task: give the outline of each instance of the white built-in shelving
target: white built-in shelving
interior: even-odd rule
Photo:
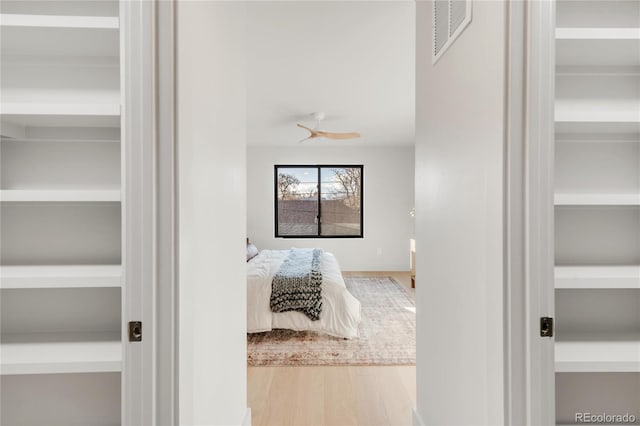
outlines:
[[[119,17],[93,16],[74,16],[27,14],[12,14],[2,13],[0,17],[0,25],[2,29],[2,42],[3,54],[9,56],[38,56],[45,58],[52,56],[104,56],[117,57],[119,53]]]
[[[50,28],[71,29],[79,28],[88,29],[104,29],[119,30],[119,19],[116,17],[94,16],[67,16],[45,15],[19,14],[0,14],[0,25],[4,27]]]
[[[640,123],[640,113],[635,110],[617,110],[607,109],[603,105],[601,109],[583,109],[583,110],[568,108],[559,108],[556,110],[555,117],[556,122],[591,123],[630,123],[628,124]]]
[[[93,333],[43,333],[5,334],[0,349],[2,360],[0,367],[1,375],[50,374],[73,373],[91,373],[120,372],[122,368],[122,347],[119,334],[111,332],[97,332]]]
[[[55,116],[59,115],[82,116],[103,116],[107,117],[112,116],[118,117],[120,114],[120,104],[99,103],[81,104],[66,104],[44,103],[2,103],[0,113],[5,116]]]
[[[118,265],[13,265],[0,268],[0,284],[2,289],[24,289],[47,288],[81,288],[104,287],[121,287],[122,281],[122,267]]]
[[[28,424],[120,424],[121,414],[122,330],[122,297],[125,284],[121,256],[122,227],[121,190],[122,133],[121,128],[121,39],[118,1],[50,1],[10,1],[0,3],[1,84],[0,109],[1,131],[0,204],[3,232],[0,274],[1,306],[0,371],[3,377],[2,424],[23,424],[28,417]],[[61,411],[55,407],[72,407],[78,405],[88,406],[91,410]],[[24,407],[10,401],[28,401]]]
[[[640,266],[596,266],[588,265],[586,266],[556,266],[554,271],[555,279],[555,289],[640,289]]]
[[[120,202],[120,190],[0,190],[0,201],[3,202]]]
[[[52,127],[56,127],[60,126],[69,127],[102,128],[112,128],[118,126],[120,121],[120,116],[113,114],[106,115],[86,114],[70,114],[65,109],[55,112],[51,111],[46,114],[3,114],[0,105],[0,115],[2,118],[2,136],[23,137],[26,131],[31,128]],[[101,105],[97,108],[103,108]]]
[[[640,315],[640,222],[640,2],[617,0],[557,0],[556,5],[556,75],[555,128],[556,132],[555,167],[555,277],[557,326],[555,348],[556,392],[556,415],[558,424],[574,424],[576,411],[628,412],[640,418],[640,387]]]
[[[640,193],[636,194],[632,193],[556,193],[554,199],[555,205],[560,206],[640,206]]]
[[[26,138],[22,137],[22,138],[15,137],[13,138],[3,138],[4,142],[27,143],[71,143],[75,142],[88,143],[108,143],[119,144],[121,140],[117,139],[104,138],[82,139],[82,140],[70,138]]]
[[[636,27],[561,27],[556,29],[557,64],[563,66],[569,65],[578,66],[640,66],[640,52],[638,52],[637,45],[640,40],[640,30]]]
[[[597,372],[601,373],[622,372],[640,372],[640,333],[583,333],[571,335],[567,338],[556,342],[555,353],[555,359],[556,371],[560,373],[573,372]]]
[[[54,126],[110,127],[118,126],[120,113],[119,86],[119,20],[118,16],[64,15],[25,13],[3,13],[0,17],[2,55],[3,93],[0,111],[5,129],[16,125],[20,128]],[[50,8],[65,2],[54,2],[43,7]],[[66,5],[62,7],[64,12],[74,12]],[[31,5],[24,5],[26,11],[33,12]],[[84,5],[85,12],[90,12],[91,8]]]
[[[592,27],[578,28],[573,27],[569,28],[556,28],[556,40],[560,41],[567,40],[640,40],[640,28],[602,27]]]

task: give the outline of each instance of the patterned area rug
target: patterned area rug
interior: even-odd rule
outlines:
[[[347,340],[313,332],[299,332],[288,330],[275,330],[263,333],[248,334],[248,366],[318,365],[415,365],[415,304],[399,283],[389,277],[350,277],[345,279],[348,290],[362,303],[362,321],[359,327],[359,338]]]

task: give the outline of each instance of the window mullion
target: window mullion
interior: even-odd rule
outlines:
[[[317,235],[319,238],[322,234],[321,231],[322,221],[321,198],[321,168],[319,165],[317,168],[317,195],[318,193],[317,202],[318,220]]]

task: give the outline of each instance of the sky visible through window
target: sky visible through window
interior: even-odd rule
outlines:
[[[304,168],[294,167],[290,168],[284,167],[278,167],[278,174],[284,174],[293,176],[298,179],[300,183],[294,189],[295,193],[300,194],[313,194],[316,190],[318,171],[317,167],[309,168]],[[330,168],[332,167],[323,167],[320,174],[321,180],[320,182],[323,199],[330,199],[342,197],[344,192],[341,185],[338,181],[334,169],[342,169],[342,167]]]

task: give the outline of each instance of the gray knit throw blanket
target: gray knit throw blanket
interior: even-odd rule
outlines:
[[[322,275],[320,268],[320,257],[322,253],[322,249],[291,249],[290,254],[283,262],[279,270],[273,278],[270,305],[272,312],[283,312],[295,310],[303,313],[313,321],[318,320],[322,309],[321,291]]]

